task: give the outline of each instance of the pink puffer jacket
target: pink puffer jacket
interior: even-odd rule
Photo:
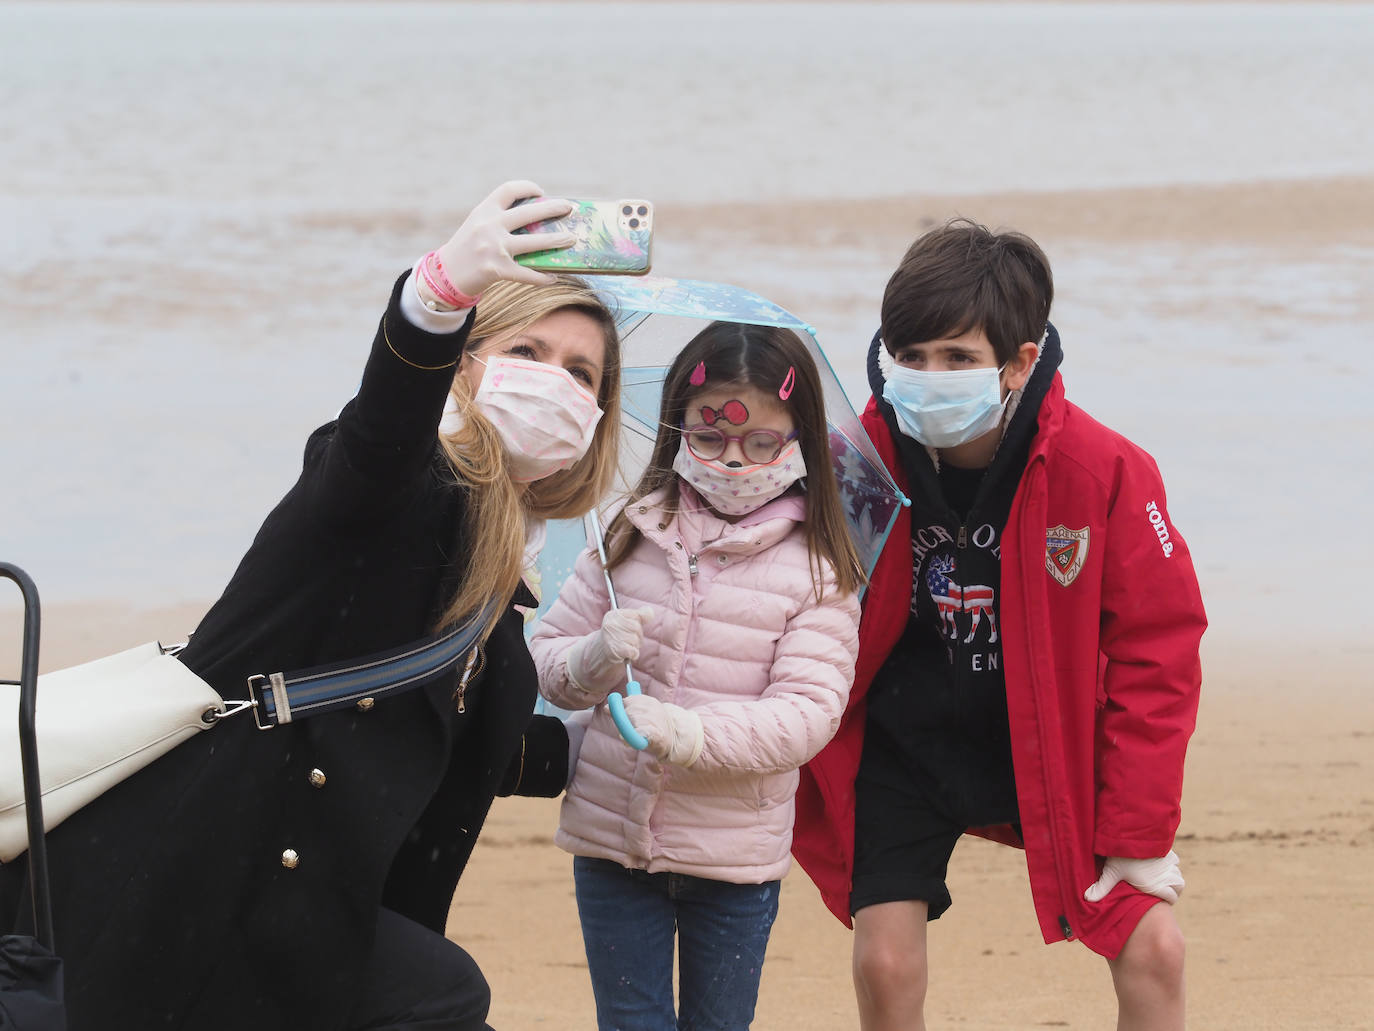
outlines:
[[[573,779],[563,802],[556,843],[572,854],[610,859],[630,868],[684,873],[738,883],[759,883],[781,877],[789,868],[798,767],[816,754],[836,731],[853,680],[859,611],[856,595],[839,593],[827,566],[823,600],[816,600],[804,528],[805,498],[786,495],[732,525],[693,505],[686,488],[681,517],[661,512],[662,492],[641,499],[628,514],[645,537],[612,575],[620,607],[653,607],[635,674],[645,693],[696,712],[702,719],[705,744],[691,768],[671,766],[628,746],[619,736],[601,694],[586,695],[567,678],[566,654],[579,639],[598,630],[609,599],[596,551],[586,551],[530,642],[546,699],[569,710],[594,706]]]

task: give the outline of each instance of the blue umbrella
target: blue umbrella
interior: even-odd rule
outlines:
[[[657,433],[661,394],[666,373],[678,351],[708,323],[718,321],[779,327],[796,331],[813,355],[821,378],[826,407],[830,449],[851,536],[866,571],[871,573],[901,507],[909,503],[885,468],[815,336],[815,329],[774,303],[745,288],[721,283],[646,276],[642,277],[599,277],[595,288],[615,313],[622,344],[622,417],[621,472],[625,491],[634,485],[647,464]],[[551,522],[539,563],[543,592],[539,614],[548,608],[582,551],[590,547],[604,558],[599,519],[594,512],[588,519]],[[625,719],[620,695],[612,693],[607,702],[624,737],[638,748],[644,740]],[[631,692],[638,685],[627,667]],[[613,606],[616,594],[607,576]]]

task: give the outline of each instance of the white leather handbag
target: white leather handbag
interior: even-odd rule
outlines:
[[[412,690],[461,665],[462,671],[454,696],[461,713],[463,690],[478,665],[480,631],[489,618],[485,611],[451,630],[372,655],[299,671],[255,674],[246,679],[245,699],[227,701],[176,657],[176,651],[154,642],[87,663],[37,676],[35,718],[43,831],[49,831],[86,804],[181,743],[239,713],[252,710],[255,724],[261,731],[354,705],[370,707],[390,694]],[[20,738],[0,731],[0,863],[10,862],[29,848]],[[0,726],[17,724],[21,685],[0,681]]]
[[[210,728],[232,711],[212,688],[155,641],[117,654],[38,676],[40,703],[36,710],[37,737],[41,744],[42,810],[45,828],[50,830],[100,794],[197,733]],[[0,735],[0,862],[10,862],[28,849],[26,812],[18,738],[8,733]],[[20,687],[0,684],[0,726],[15,725]]]

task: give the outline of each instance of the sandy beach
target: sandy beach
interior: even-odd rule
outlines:
[[[1303,691],[1303,680],[1277,672],[1256,651],[1212,658],[1221,649],[1209,648],[1199,725],[1190,753],[1178,849],[1188,885],[1176,911],[1189,942],[1190,1026],[1209,1030],[1370,1028],[1374,1004],[1374,788],[1371,784],[1374,714],[1366,670],[1355,663],[1315,674],[1322,691]],[[1112,1027],[1114,1007],[1105,964],[1079,945],[1039,941],[1020,852],[966,837],[955,852],[950,883],[955,905],[931,930],[932,985],[927,1013],[931,1026],[994,1029]],[[558,800],[506,799],[497,801],[453,904],[448,933],[476,956],[493,987],[493,1028],[592,1028],[594,1011],[572,893],[570,857],[552,845]],[[849,976],[850,933],[825,910],[808,878],[796,869],[787,878],[764,970],[756,1028],[830,1031],[858,1026]],[[112,606],[55,606],[43,616],[43,668],[55,668],[157,636],[171,641],[200,618],[197,606],[131,612]],[[1,668],[13,668],[18,653],[11,634],[0,645]],[[4,611],[4,625],[17,627],[14,610]]]
[[[1190,753],[1179,850],[1188,885],[1176,912],[1187,935],[1191,1026],[1209,1029],[1374,1028],[1374,707],[1367,645],[1354,641],[1315,657],[1296,640],[1268,640],[1216,618],[1205,644],[1203,709]],[[803,224],[782,206],[677,210],[665,204],[661,219],[723,228],[700,229],[683,246],[709,246],[735,236],[793,247],[863,245],[897,252],[920,225],[958,212],[1027,229],[1051,249],[1076,244],[1126,246],[1134,239],[1228,242],[1262,252],[1329,249],[1374,239],[1374,185],[1364,179],[1075,194],[913,198],[813,206]],[[1042,945],[1034,923],[1022,856],[1013,850],[966,838],[952,861],[953,909],[931,929],[932,981],[928,1013],[932,1026],[982,1028],[1111,1027],[1115,1010],[1105,964],[1077,944]],[[593,1008],[572,893],[569,857],[552,845],[558,801],[499,799],[454,902],[448,931],[479,960],[494,989],[493,1027],[592,1027]],[[857,1026],[849,975],[849,933],[825,911],[806,876],[795,870],[785,881],[781,910],[767,957],[756,1027],[809,1031]],[[43,613],[42,669],[58,668],[154,637],[174,640],[193,628],[207,601],[157,609],[133,609],[116,601],[52,605]],[[0,601],[0,661],[7,670],[17,663],[18,615],[8,596]],[[870,311],[877,299],[856,296],[848,301],[858,315]],[[779,298],[805,311],[804,299]]]

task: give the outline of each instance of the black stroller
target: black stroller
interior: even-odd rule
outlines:
[[[40,614],[37,588],[27,573],[12,564],[0,562],[0,575],[17,583],[24,597],[24,626],[20,681],[2,680],[0,684],[19,685],[18,726],[29,838],[28,857],[35,936],[13,933],[0,935],[0,1031],[66,1031],[61,961],[54,953],[52,914],[43,823],[35,725]]]

